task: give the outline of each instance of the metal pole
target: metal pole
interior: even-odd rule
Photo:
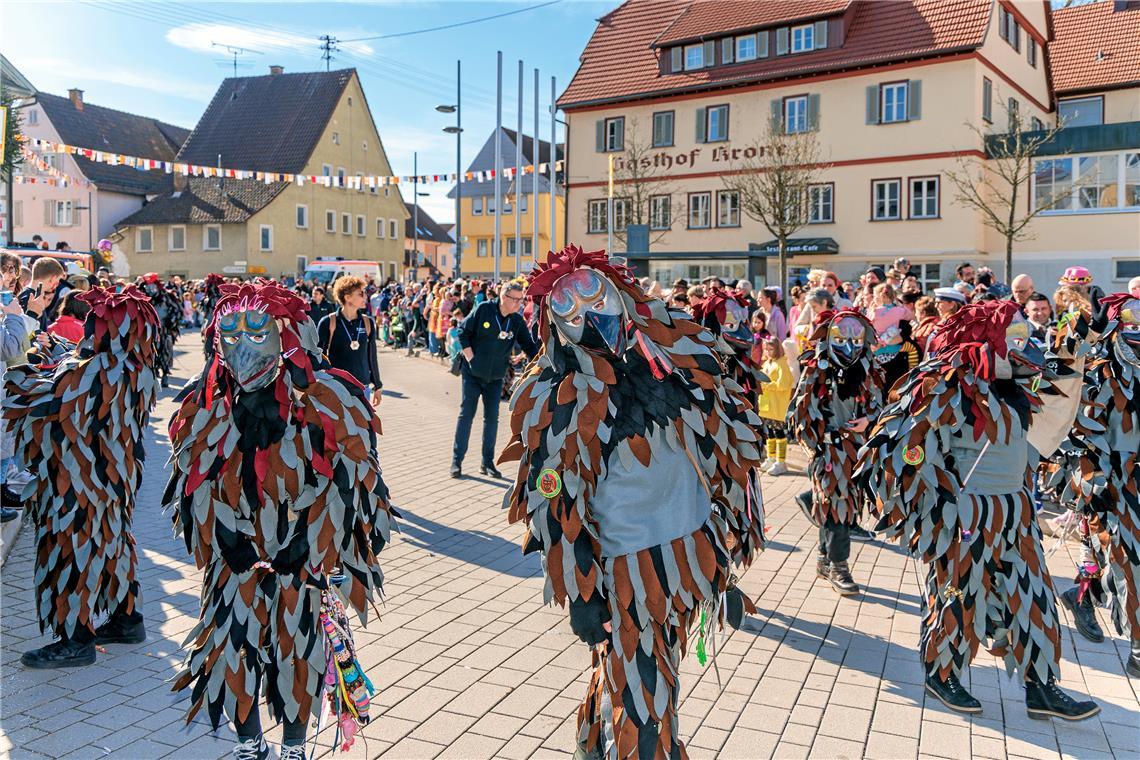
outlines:
[[[548,165],[548,176],[550,195],[550,247],[553,252],[559,250],[556,235],[556,163],[557,159],[556,144],[556,116],[557,108],[555,103],[556,87],[556,78],[552,75],[551,82],[550,144],[550,159]]]
[[[541,154],[539,148],[540,144],[539,133],[540,128],[539,117],[539,71],[536,67],[534,71],[534,129],[531,179],[532,183],[531,217],[532,221],[532,268],[536,265],[539,251],[539,199],[538,190],[539,166]]]
[[[89,190],[88,197],[88,250],[92,250],[93,246],[93,199],[92,192]],[[11,220],[11,215],[9,215],[9,220]]]
[[[514,184],[514,209],[515,223],[514,246],[515,253],[514,262],[514,273],[516,277],[520,274],[522,250],[521,243],[521,200],[523,196],[521,183],[522,177],[523,108],[523,87],[524,65],[521,58],[518,62],[518,82],[517,123],[514,165],[515,169]]]
[[[613,202],[613,153],[608,154],[608,180],[607,203],[607,254],[612,256],[613,252],[614,205]]]
[[[418,170],[418,152],[413,152],[413,197],[414,201],[413,212],[413,249],[410,262],[414,279],[418,274]]]
[[[456,114],[456,179],[455,224],[456,238],[453,276],[459,278],[461,271],[462,241],[461,218],[461,182],[463,173],[461,159],[461,61],[457,60],[457,81]]]
[[[493,251],[494,261],[494,281],[497,285],[501,275],[500,264],[501,222],[500,216],[501,196],[502,153],[501,139],[502,135],[502,51],[497,51],[497,85],[496,114],[494,186],[495,202]]]

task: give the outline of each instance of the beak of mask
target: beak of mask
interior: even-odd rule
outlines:
[[[584,347],[605,350],[615,355],[620,355],[624,350],[624,336],[622,330],[622,320],[621,316],[590,311],[584,315],[585,327],[581,343]]]
[[[257,311],[247,311],[223,316],[219,321],[219,340],[225,364],[242,390],[248,392],[267,387],[277,376],[281,358],[281,341],[276,322],[265,313]]]

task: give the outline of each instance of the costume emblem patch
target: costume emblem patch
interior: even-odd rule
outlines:
[[[1041,384],[1042,376],[1039,374],[1034,376],[1030,386],[1030,390],[1034,393],[1038,392]]]
[[[905,463],[912,466],[916,466],[924,461],[924,449],[920,446],[916,445],[908,448],[905,451],[902,458]]]
[[[539,493],[544,497],[548,499],[552,499],[560,493],[562,488],[562,482],[560,477],[555,470],[548,468],[541,471],[538,479],[537,486]]]
[[[486,321],[482,324],[482,326],[484,329],[488,329],[490,327],[490,323]]]

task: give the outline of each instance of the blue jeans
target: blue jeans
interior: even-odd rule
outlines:
[[[428,343],[429,353],[433,355],[437,354],[439,351],[439,343],[437,337],[434,333],[428,332]]]
[[[467,451],[469,439],[477,405],[481,397],[483,402],[483,418],[482,465],[494,465],[498,415],[504,379],[484,380],[474,376],[465,366],[461,374],[462,387],[460,412],[457,422],[453,451],[453,464],[462,464]]]

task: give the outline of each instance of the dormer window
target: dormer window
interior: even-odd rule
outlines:
[[[736,61],[741,62],[754,60],[759,57],[757,50],[757,34],[750,34],[735,38]]]
[[[795,53],[808,52],[814,49],[814,25],[804,25],[791,28],[791,52]]]
[[[689,45],[684,47],[684,67],[685,71],[699,69],[705,67],[704,52],[704,46],[701,44]]]

